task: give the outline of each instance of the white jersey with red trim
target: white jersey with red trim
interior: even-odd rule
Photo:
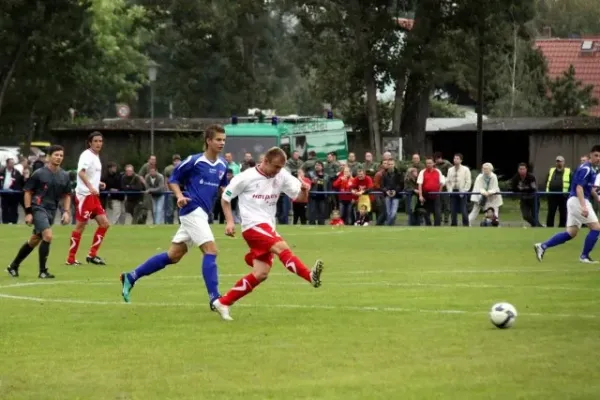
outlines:
[[[77,169],[77,177],[76,194],[86,196],[90,194],[90,190],[78,175],[81,170],[85,170],[86,177],[92,186],[99,192],[100,188],[102,165],[99,156],[91,150],[87,148],[80,156]]]
[[[238,196],[238,205],[241,219],[242,231],[252,228],[254,226],[265,223],[275,228],[277,206],[277,202],[281,193],[283,193],[293,199],[297,198],[301,190],[301,183],[299,179],[292,176],[287,170],[283,169],[274,177],[266,177],[258,168],[254,167],[246,170],[234,177],[226,188],[222,196],[223,199],[229,202]]]

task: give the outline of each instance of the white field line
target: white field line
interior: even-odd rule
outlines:
[[[257,308],[296,309],[321,310],[342,311],[372,312],[399,313],[453,314],[483,315],[488,313],[480,311],[472,311],[452,309],[437,309],[433,310],[429,309],[365,306],[349,306],[290,304],[248,304],[240,303],[234,307]],[[24,296],[9,295],[0,293],[0,298],[33,302],[50,303],[76,304],[83,305],[119,306],[136,307],[181,307],[206,308],[206,304],[184,303],[153,302],[141,303],[134,303],[128,304],[123,302],[109,301],[78,300],[74,299],[47,298]],[[599,319],[600,315],[588,314],[562,314],[522,313],[521,316],[533,316],[557,318],[578,318]]]
[[[243,304],[236,304],[236,307],[272,308],[285,309],[304,309],[327,310],[350,311],[372,311],[394,313],[418,313],[441,314],[487,314],[482,311],[473,311],[453,309],[429,309],[369,306],[347,306],[292,304]],[[47,298],[28,296],[13,295],[4,293],[0,293],[0,298],[33,302],[38,302],[88,305],[121,306],[164,307],[206,307],[202,304],[190,303],[150,302],[127,304],[120,301],[102,301],[55,298]],[[105,283],[110,282],[88,281],[55,281],[53,282],[38,282],[20,283],[4,286],[0,286],[0,289],[35,286],[67,284]],[[548,317],[575,318],[589,318],[593,319],[600,318],[600,315],[590,314],[565,314],[543,313],[526,313],[520,315]]]
[[[391,288],[395,287],[402,288],[416,288],[421,287],[440,288],[493,289],[528,290],[596,292],[600,291],[600,288],[586,287],[551,286],[529,285],[493,285],[481,283],[461,283],[449,284],[441,283],[407,282],[374,281],[366,282],[332,282],[328,281],[325,286],[338,286],[342,287],[363,286],[370,286],[380,288]],[[198,285],[201,280],[196,276],[190,276],[184,281],[181,279],[170,279],[166,278],[158,279],[148,279],[143,281],[143,286],[162,286],[166,285],[173,286]],[[74,281],[57,281],[52,284],[65,284],[95,286],[114,286],[119,284],[117,279],[112,280]],[[269,286],[306,286],[305,282],[297,281],[299,282],[269,282]],[[40,286],[44,284],[31,283],[17,284],[0,286],[0,289],[4,289],[17,288],[31,286]],[[164,281],[173,281],[165,284]],[[221,277],[226,276],[230,275],[221,275]],[[238,277],[242,275],[234,275]]]

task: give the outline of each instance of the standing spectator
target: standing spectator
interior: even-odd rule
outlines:
[[[163,175],[158,173],[156,167],[150,166],[148,175],[145,178],[146,193],[151,195],[153,223],[156,225],[164,223],[164,202],[165,180]]]
[[[410,226],[416,226],[420,225],[419,220],[419,216],[416,212],[416,207],[420,205],[419,198],[419,186],[417,182],[418,177],[419,173],[418,169],[414,167],[410,167],[407,171],[404,181],[405,204],[406,210],[408,217],[408,222]]]
[[[419,172],[425,168],[425,167],[421,161],[420,155],[417,153],[416,153],[412,155],[411,162],[411,167],[417,168],[418,173]]]
[[[306,176],[310,176],[313,172],[315,167],[315,165],[318,161],[317,157],[316,156],[316,152],[312,150],[308,152],[308,157],[307,159],[303,164],[301,168],[304,170]]]
[[[315,169],[311,177],[311,182],[310,197],[308,205],[309,213],[309,224],[314,225],[317,223],[320,225],[324,225],[327,217],[327,195],[322,193],[316,193],[319,192],[324,192],[328,191],[328,187],[329,177],[324,173],[323,164],[320,160],[315,163]]]
[[[450,195],[451,213],[451,226],[457,226],[457,215],[459,212],[462,216],[462,222],[463,226],[470,226],[468,215],[467,206],[467,195],[458,193],[470,192],[472,181],[471,172],[468,167],[462,165],[463,155],[458,152],[453,158],[454,166],[449,169],[447,173],[446,184],[447,191],[454,194]]]
[[[14,161],[11,157],[6,160],[6,166],[2,169],[0,169],[0,188],[4,191],[0,196],[1,200],[2,222],[4,224],[16,224],[18,221],[18,207],[23,196],[22,190],[24,185],[24,181],[23,177],[18,170],[14,168]]]
[[[26,157],[20,156],[19,159],[19,163],[14,166],[15,169],[24,176],[25,175],[25,171],[30,169],[29,165],[29,161]],[[29,171],[29,175],[30,173],[32,171]]]
[[[435,168],[434,159],[429,157],[426,160],[426,164],[425,169],[420,171],[417,180],[419,187],[419,200],[426,212],[425,215],[425,223],[427,226],[431,226],[430,214],[434,214],[434,226],[441,226],[441,206],[440,195],[435,193],[441,191],[445,182],[445,178],[439,169]]]
[[[376,225],[385,225],[387,216],[385,198],[386,196],[383,189],[383,177],[386,172],[388,163],[391,163],[392,166],[396,164],[391,160],[384,160],[380,165],[380,167],[372,178],[373,182],[373,191],[382,192],[382,194],[375,196],[374,201],[374,209],[377,216],[376,221]]]
[[[293,200],[293,224],[296,225],[299,220],[302,225],[306,225],[307,221],[307,199],[299,199],[305,201],[299,201]],[[309,185],[313,185],[310,179],[306,177],[303,170],[299,169],[297,172],[297,177],[303,182]]]
[[[340,216],[346,225],[351,225],[353,220],[353,195],[350,193],[352,189],[352,176],[350,168],[346,166],[344,166],[334,182],[333,187],[338,191],[342,193],[338,194]]]
[[[503,204],[502,196],[499,194],[500,190],[497,176],[493,172],[493,165],[490,163],[483,163],[481,172],[477,177],[472,190],[471,201],[474,203],[473,208],[469,216],[470,225],[472,226],[474,221],[476,220],[481,210],[486,210],[491,207],[494,211],[494,215],[499,219],[499,209]]]
[[[233,176],[238,175],[241,171],[241,167],[234,161],[232,153],[225,153],[225,160],[227,161],[228,165],[228,169],[231,169]],[[167,178],[165,175],[165,179],[167,180]]]
[[[443,154],[440,152],[435,152],[434,155],[434,159],[435,167],[440,170],[443,176],[447,178],[448,170],[454,165],[447,160],[443,158]],[[450,213],[450,206],[451,200],[449,195],[441,195],[440,199],[441,203],[443,222],[445,225],[449,225]],[[442,188],[442,192],[446,192],[445,187]]]
[[[41,168],[45,166],[46,162],[46,158],[45,153],[41,152],[39,153],[38,154],[37,158],[33,163],[31,169],[31,173],[32,173]]]
[[[528,172],[527,164],[521,162],[518,167],[518,171],[511,181],[511,187],[513,192],[519,195],[520,201],[520,208],[523,219],[529,223],[533,227],[542,227],[538,220],[539,204],[538,200],[535,195],[537,191],[537,184],[535,176]]]
[[[240,171],[242,172],[249,168],[250,168],[256,164],[251,153],[247,152],[244,155],[244,159],[241,165]],[[250,164],[252,163],[253,165]]]
[[[362,167],[365,171],[366,175],[371,177],[372,179],[380,168],[380,164],[379,164],[373,160],[373,156],[371,152],[366,152],[365,155],[365,160],[363,164],[362,163]]]
[[[302,169],[303,162],[300,158],[300,154],[298,151],[294,151],[291,156],[292,157],[287,160],[285,168],[294,176],[298,177],[298,170]]]
[[[165,183],[165,223],[168,224],[172,224],[174,223],[176,204],[176,199],[170,191],[168,187],[168,180],[172,174],[174,170],[181,162],[181,156],[178,154],[174,154],[172,157],[172,163],[166,167],[163,172]]]
[[[370,191],[372,191],[374,186],[373,181],[365,172],[362,168],[358,168],[356,175],[352,180],[351,186],[351,190],[354,195],[357,213],[364,206],[367,213],[371,213],[371,203],[373,199],[369,194]]]
[[[337,152],[331,152],[327,154],[327,161],[324,165],[324,173],[328,176],[330,180],[327,185],[329,187],[334,189],[331,190],[335,190],[333,184],[337,177],[341,169],[341,165],[337,158]],[[337,196],[334,194],[329,194],[327,197],[327,202],[330,210],[339,209],[339,204]]]
[[[123,191],[132,192],[134,193],[128,193],[125,202],[125,211],[132,215],[132,224],[145,224],[147,217],[147,209],[144,203],[143,198],[145,187],[145,182],[143,178],[136,174],[134,172],[133,166],[129,164],[125,168],[125,172],[122,177],[121,186]]]
[[[357,162],[355,153],[351,151],[348,155],[348,158],[346,164],[351,170],[354,178],[357,174],[357,171],[361,164]]]
[[[124,203],[125,195],[121,193],[122,189],[121,182],[121,175],[118,171],[117,163],[111,162],[108,165],[107,173],[102,180],[106,184],[105,190],[110,192],[109,202],[112,212],[111,225],[121,224],[125,224],[126,214],[124,208]]]
[[[396,217],[399,205],[400,196],[403,189],[404,178],[396,169],[393,161],[389,160],[390,161],[384,161],[384,166],[386,169],[383,175],[382,182],[382,187],[385,197],[386,220],[385,224],[389,226],[395,225]]]
[[[555,194],[547,195],[548,207],[548,211],[546,225],[548,227],[554,227],[554,223],[556,212],[558,209],[559,217],[559,227],[564,228],[566,225],[567,214],[566,205],[569,194],[570,185],[572,178],[571,169],[565,167],[565,158],[559,155],[556,159],[556,166],[550,169],[545,181],[546,181],[546,192],[561,192],[564,194]]]
[[[144,177],[148,175],[150,167],[158,168],[157,167],[157,160],[155,155],[150,155],[146,163],[143,164],[138,173],[139,176]]]

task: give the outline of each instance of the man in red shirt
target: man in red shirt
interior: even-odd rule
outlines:
[[[434,214],[434,226],[441,226],[441,202],[440,195],[435,192],[441,192],[445,182],[445,178],[440,170],[435,167],[433,158],[429,157],[426,160],[426,168],[420,171],[417,180],[419,195],[419,200],[426,212],[425,217],[425,223],[427,226],[431,226],[430,214]]]
[[[358,214],[358,211],[361,205],[367,206],[367,212],[370,213],[371,211],[371,204],[373,201],[373,195],[367,196],[362,196],[369,193],[373,188],[373,182],[372,178],[368,176],[362,168],[358,168],[356,177],[352,179],[350,187],[353,194],[356,208],[356,214]]]

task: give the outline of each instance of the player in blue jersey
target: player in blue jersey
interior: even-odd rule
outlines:
[[[600,226],[597,216],[592,207],[591,198],[598,202],[598,195],[596,191],[598,186],[596,169],[600,163],[600,145],[595,145],[591,150],[589,160],[578,167],[572,179],[569,196],[567,203],[567,218],[566,231],[555,235],[545,242],[535,244],[534,248],[537,259],[541,262],[547,249],[564,243],[574,238],[584,223],[590,230],[584,242],[584,247],[579,259],[581,263],[598,263],[590,258],[590,254],[594,247],[600,234]]]
[[[121,274],[122,295],[125,302],[130,302],[130,293],[137,280],[145,276],[150,275],[163,269],[168,265],[178,263],[191,246],[199,247],[204,254],[202,264],[202,273],[209,296],[210,304],[220,296],[218,289],[218,276],[216,260],[217,249],[212,231],[209,224],[209,215],[220,192],[227,184],[227,162],[219,156],[225,144],[225,132],[222,126],[214,125],[205,130],[205,152],[190,156],[176,167],[168,181],[169,187],[176,197],[179,209],[180,225],[167,252],[160,253],[150,258],[131,272]],[[184,185],[184,191],[181,190],[180,185]]]

